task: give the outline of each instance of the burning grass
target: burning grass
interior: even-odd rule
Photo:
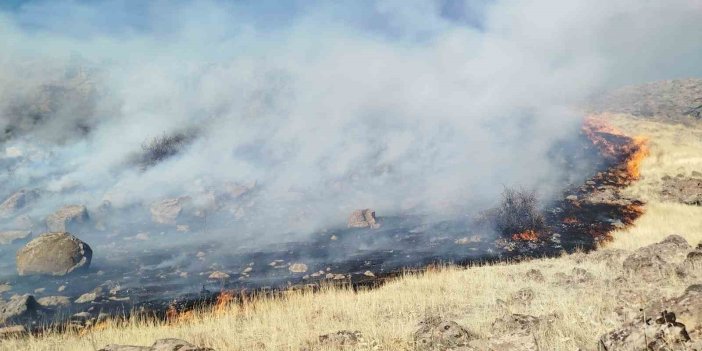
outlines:
[[[641,163],[650,153],[647,137],[640,135],[631,136],[618,128],[607,119],[607,115],[587,116],[583,127],[583,131],[604,156],[615,161],[620,161],[619,158],[624,157],[623,163],[625,166],[624,181],[629,183],[638,180],[641,176],[640,171]]]
[[[360,350],[415,350],[411,340],[418,321],[429,315],[439,314],[455,321],[482,336],[490,335],[492,322],[503,313],[518,313],[539,316],[553,313],[559,317],[547,332],[536,333],[534,337],[543,350],[595,350],[597,337],[620,324],[617,313],[623,301],[611,284],[622,274],[621,267],[602,260],[582,260],[570,257],[533,260],[513,265],[506,263],[468,268],[445,267],[403,276],[375,290],[355,292],[351,289],[326,286],[316,293],[306,290],[297,290],[271,298],[255,298],[237,304],[223,296],[218,304],[208,309],[190,312],[185,319],[175,313],[176,320],[133,319],[127,322],[110,321],[84,335],[72,332],[20,339],[11,339],[0,343],[0,350],[93,350],[110,343],[149,345],[157,338],[173,337],[222,350],[298,350],[309,346],[314,350],[335,350],[317,345],[318,335],[344,330],[358,330],[364,335],[364,342],[353,349]],[[622,116],[614,116],[607,120],[626,134],[650,136],[650,158],[631,158],[639,173],[637,182],[630,183],[625,192],[647,201],[645,213],[631,227],[614,233],[614,239],[605,250],[612,248],[634,249],[660,240],[672,233],[680,234],[694,245],[702,239],[702,207],[663,202],[658,197],[661,176],[702,170],[702,125],[695,128],[676,126],[636,120]],[[647,296],[653,291],[663,297],[676,296],[687,286],[672,275],[653,288],[635,281],[621,288]],[[585,270],[597,278],[576,286],[558,281],[556,276],[571,273],[574,267]],[[534,292],[534,300],[529,304],[510,303],[510,297],[524,287]],[[544,282],[529,280],[527,271],[539,269],[546,278]],[[637,175],[628,168],[628,174]],[[631,210],[642,211],[639,206]]]

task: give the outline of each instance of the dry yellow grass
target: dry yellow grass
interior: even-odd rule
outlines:
[[[489,336],[491,322],[505,313],[520,313],[538,316],[554,313],[559,316],[554,326],[535,335],[542,350],[595,350],[598,336],[618,326],[615,310],[622,305],[644,305],[646,301],[632,301],[631,296],[646,296],[651,287],[639,284],[626,287],[641,294],[621,296],[619,290],[613,288],[613,281],[622,274],[620,265],[614,265],[602,260],[583,259],[584,254],[558,258],[540,259],[520,264],[502,264],[464,269],[452,267],[397,279],[376,290],[355,293],[347,289],[324,288],[320,293],[292,292],[283,298],[261,299],[242,306],[231,306],[222,314],[202,312],[187,322],[174,325],[160,323],[134,322],[126,326],[107,325],[84,336],[67,333],[27,339],[7,340],[0,343],[0,350],[94,350],[111,343],[141,345],[149,345],[157,338],[174,337],[221,350],[298,350],[307,346],[321,350],[331,349],[314,344],[319,335],[342,330],[359,330],[365,341],[354,350],[413,350],[412,338],[417,322],[429,315],[439,315],[456,321],[478,334]],[[644,121],[634,121],[623,116],[614,116],[613,121],[628,133],[649,135],[652,140],[652,156],[642,167],[643,180],[627,191],[650,201],[645,213],[632,228],[618,232],[611,247],[632,249],[657,241],[672,233],[679,233],[695,244],[702,239],[701,208],[660,202],[656,197],[656,182],[663,174],[686,172],[700,168],[702,149],[699,136],[702,131]],[[583,284],[565,284],[556,272],[569,274],[575,266],[593,273],[594,279]],[[678,295],[687,286],[675,277],[657,286],[657,294],[668,297]],[[527,305],[510,302],[510,296],[522,288],[531,288],[535,294],[534,302]],[[542,283],[527,280],[525,273],[531,269],[539,269],[547,279]]]

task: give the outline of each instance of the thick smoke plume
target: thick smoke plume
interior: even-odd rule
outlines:
[[[342,221],[355,208],[373,207],[382,215],[411,211],[457,215],[483,209],[497,201],[505,185],[535,189],[546,198],[572,176],[549,156],[564,142],[577,136],[582,112],[572,108],[606,87],[655,79],[699,75],[702,58],[702,2],[689,0],[461,1],[384,1],[277,2],[271,1],[189,1],[167,2],[115,1],[30,1],[0,11],[0,139],[3,153],[2,195],[28,188],[42,193],[30,213],[39,219],[65,203],[85,204],[88,208],[143,209],[164,198],[187,196],[198,206],[206,208],[212,194],[232,185],[257,184],[246,206],[248,220],[275,241],[281,231],[303,233]]]

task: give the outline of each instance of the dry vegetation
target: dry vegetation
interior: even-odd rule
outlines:
[[[621,266],[605,259],[588,259],[589,255],[577,254],[566,257],[534,260],[523,264],[503,264],[465,269],[450,267],[392,281],[379,289],[357,293],[344,289],[327,288],[318,293],[294,292],[277,299],[264,299],[229,307],[221,313],[199,313],[186,321],[170,325],[134,321],[125,326],[106,324],[83,336],[70,334],[53,335],[37,338],[2,341],[0,350],[94,350],[111,343],[149,345],[157,338],[173,337],[221,350],[299,350],[306,347],[316,350],[335,349],[317,344],[319,335],[342,330],[359,330],[363,335],[363,343],[352,348],[358,350],[413,350],[412,335],[418,322],[429,315],[439,315],[454,320],[480,335],[487,336],[491,333],[491,323],[504,313],[522,313],[536,316],[555,314],[558,320],[549,328],[534,334],[542,350],[597,350],[596,340],[602,334],[617,327],[616,309],[624,304],[634,305],[647,303],[635,297],[648,295],[653,287],[642,284],[631,284],[628,295],[611,287],[616,278],[622,274]],[[669,234],[678,233],[694,245],[702,240],[702,208],[662,202],[657,198],[659,179],[665,175],[687,174],[702,169],[702,127],[680,126],[635,119],[621,115],[610,117],[618,127],[632,134],[650,136],[652,153],[642,166],[642,180],[626,191],[648,201],[645,215],[639,219],[634,227],[618,232],[611,248],[633,249],[662,239]],[[679,295],[687,285],[672,275],[655,287],[657,296],[668,297]],[[593,279],[575,283],[563,280],[577,267],[592,273]],[[529,304],[517,303],[510,297],[523,288],[531,288],[535,299]],[[545,277],[545,282],[530,280],[525,272],[538,268]]]

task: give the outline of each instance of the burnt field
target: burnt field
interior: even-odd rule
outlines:
[[[642,202],[620,196],[619,190],[638,179],[638,163],[646,155],[645,142],[627,137],[600,121],[590,119],[585,123],[582,135],[567,148],[569,153],[563,160],[563,167],[572,167],[571,163],[588,164],[588,178],[581,184],[564,184],[562,196],[540,207],[543,224],[538,229],[519,232],[496,232],[490,210],[460,217],[442,218],[414,214],[389,216],[378,213],[376,228],[350,228],[341,225],[316,232],[303,240],[248,246],[245,239],[238,245],[224,244],[219,240],[207,240],[208,235],[220,238],[222,229],[205,220],[192,221],[189,235],[199,237],[196,241],[178,242],[184,234],[177,231],[161,233],[158,237],[161,245],[144,245],[145,237],[121,241],[117,244],[94,246],[92,264],[88,269],[63,276],[27,276],[7,275],[2,279],[11,290],[5,295],[24,296],[18,301],[20,312],[6,315],[6,324],[23,324],[39,332],[49,325],[60,328],[70,325],[83,327],[106,315],[125,316],[135,313],[167,318],[192,308],[234,296],[271,293],[292,288],[314,288],[324,284],[349,284],[355,287],[373,287],[408,270],[420,270],[435,264],[452,264],[465,265],[559,255],[565,252],[594,249],[601,241],[607,241],[611,230],[629,225],[642,213]],[[3,271],[14,271],[14,255],[25,244],[21,241],[2,247]],[[62,296],[63,303],[48,306],[42,304],[47,296]],[[90,231],[78,232],[87,243],[99,240]]]

